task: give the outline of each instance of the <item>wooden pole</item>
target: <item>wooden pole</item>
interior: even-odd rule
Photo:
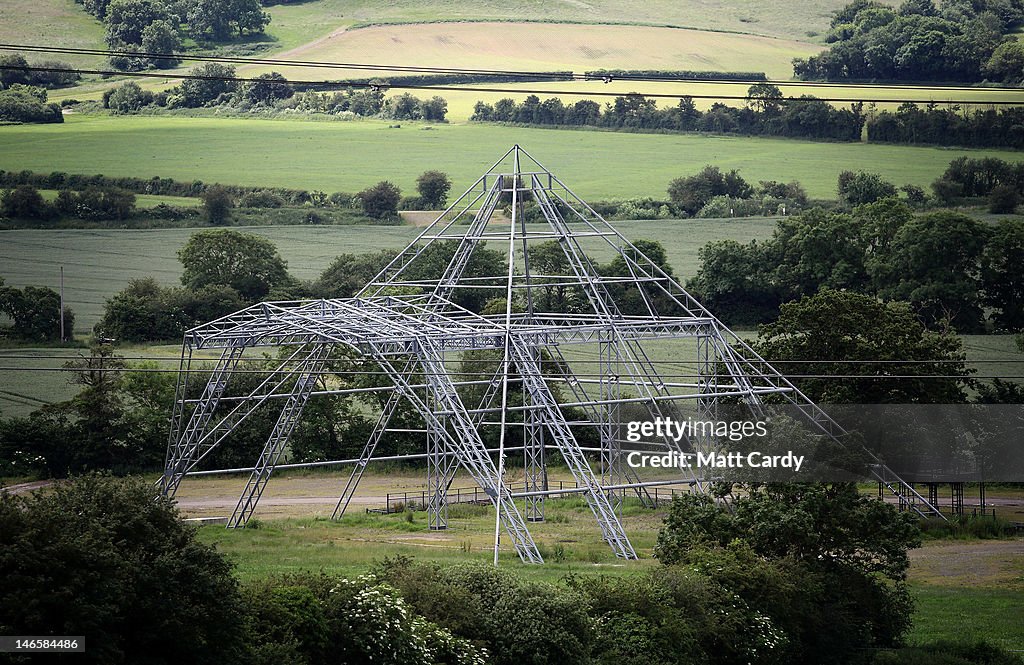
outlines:
[[[62,265],[60,268],[60,340],[63,344],[65,340],[65,317],[64,312],[65,308],[64,295],[64,269]]]

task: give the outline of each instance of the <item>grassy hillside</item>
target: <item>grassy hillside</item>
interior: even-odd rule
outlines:
[[[0,0],[0,43],[47,45],[81,48],[107,48],[104,39],[104,29],[101,23],[88,14],[72,0]],[[98,58],[83,56],[52,56],[34,55],[29,60],[56,59],[80,66],[94,66]]]
[[[767,3],[750,0],[558,0],[551,2],[539,0],[511,3],[494,0],[471,2],[464,0],[405,0],[401,3],[382,0],[319,0],[311,2],[268,8],[274,18],[270,30],[285,45],[296,45],[324,34],[324,26],[375,23],[450,21],[485,19],[546,21],[571,21],[591,23],[633,23],[734,31],[794,39],[808,39],[826,31],[831,13],[847,4],[846,0],[801,0]]]
[[[718,31],[730,31],[805,41],[820,40],[820,34],[826,32],[830,14],[846,4],[846,0],[800,0],[789,3],[761,3],[750,0],[630,0],[623,2],[603,0],[544,2],[540,0],[512,3],[489,0],[470,2],[463,0],[405,0],[398,2],[383,0],[313,0],[306,2],[268,6],[272,21],[267,31],[276,51],[287,51],[324,37],[339,29],[382,23],[497,20],[508,21],[563,21],[585,23],[626,23],[697,28]],[[103,47],[103,27],[71,0],[3,0],[0,4],[4,18],[0,23],[0,41],[87,47]],[[95,60],[83,58],[76,63],[86,64]]]
[[[286,52],[285,57],[292,59],[383,64],[414,64],[429,67],[458,67],[482,69],[542,70],[567,69],[578,71],[603,68],[714,70],[719,71],[766,71],[773,77],[788,77],[792,75],[791,59],[815,54],[820,48],[803,42],[746,35],[657,27],[526,23],[433,23],[427,24],[375,26],[352,30],[342,30]],[[367,72],[340,70],[309,70],[273,67],[290,78],[321,76],[340,78],[348,76],[365,77]],[[249,72],[266,71],[270,67],[242,68]]]
[[[737,169],[752,183],[762,179],[799,180],[813,198],[833,198],[837,176],[843,169],[875,171],[899,184],[910,183],[926,186],[943,172],[953,157],[990,155],[1017,161],[1021,153],[995,150],[965,150],[697,135],[660,135],[467,125],[426,126],[409,122],[396,129],[381,121],[347,122],[209,118],[70,116],[65,124],[0,127],[0,169],[150,177],[157,175],[176,179],[263,186],[277,186],[353,192],[386,178],[412,193],[416,176],[428,169],[442,169],[452,176],[457,190],[468,185],[513,144],[518,142],[585,198],[604,199],[637,196],[664,196],[669,180],[711,164]]]

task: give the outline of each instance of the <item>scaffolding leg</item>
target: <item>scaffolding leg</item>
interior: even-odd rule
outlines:
[[[160,493],[167,497],[174,496],[191,462],[197,455],[199,441],[204,435],[226,389],[231,372],[237,365],[245,349],[241,344],[224,349],[221,356],[210,377],[198,402],[193,410],[185,427],[176,438],[169,441],[164,472],[160,482]],[[177,421],[172,417],[172,438],[183,417],[185,393],[184,382],[179,382],[179,388],[182,392],[178,397],[182,405],[178,411]]]
[[[310,396],[316,385],[321,370],[331,349],[331,345],[316,345],[304,362],[301,372],[297,378],[256,465],[227,524],[228,528],[240,527],[245,525],[254,511],[275,467],[279,460]]]

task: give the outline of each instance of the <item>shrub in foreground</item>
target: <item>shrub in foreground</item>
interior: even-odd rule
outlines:
[[[77,654],[83,663],[152,663],[181,662],[218,664],[235,661],[243,646],[241,597],[226,558],[195,539],[195,530],[182,522],[170,500],[154,498],[153,488],[139,480],[126,480],[100,476],[89,476],[53,486],[52,491],[25,496],[0,494],[0,635],[86,635],[88,640],[86,654]]]

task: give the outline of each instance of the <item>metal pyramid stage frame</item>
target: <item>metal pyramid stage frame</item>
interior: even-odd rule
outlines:
[[[397,427],[390,422],[400,406],[413,409],[421,421],[427,464],[429,528],[447,527],[447,490],[462,467],[488,496],[516,553],[524,562],[543,562],[527,525],[544,519],[544,498],[560,492],[547,487],[546,454],[556,450],[572,474],[614,555],[627,560],[637,557],[620,519],[621,500],[627,491],[648,502],[648,487],[666,481],[641,481],[625,462],[618,422],[632,408],[655,418],[687,411],[711,419],[722,400],[740,401],[756,414],[768,398],[795,406],[814,430],[839,441],[847,432],[685,291],[681,284],[629,241],[558,178],[515,145],[353,298],[261,303],[188,331],[185,336],[161,493],[172,498],[183,479],[258,408],[277,409],[278,416],[227,526],[240,527],[250,519],[308,401],[320,395],[360,392],[330,380],[330,354],[342,348],[372,361],[386,377],[373,430],[340,493],[334,518],[343,515],[379,445]],[[252,392],[233,397],[226,392],[245,352],[276,351],[278,364]],[[879,462],[871,466],[874,477],[921,515],[939,514],[935,507]],[[220,352],[201,391],[189,389],[194,351]],[[499,275],[477,274],[470,268],[475,251],[504,251],[504,266]],[[524,492],[513,493],[507,480],[506,453],[521,450]],[[492,359],[487,372],[466,378],[453,367],[470,352]],[[658,352],[694,368],[686,381],[659,371]],[[423,267],[431,247],[440,243],[452,258],[432,274]],[[665,438],[665,448],[679,453],[702,449],[707,441]],[[616,275],[600,275],[591,256],[612,257],[620,267]],[[708,480],[681,473],[676,481],[702,492]],[[471,298],[491,300],[481,314],[464,305]],[[545,264],[536,260],[538,244],[549,253]],[[584,434],[598,446],[580,444]]]

